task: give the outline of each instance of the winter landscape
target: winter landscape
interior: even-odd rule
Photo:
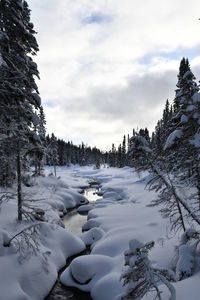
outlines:
[[[200,300],[200,288],[200,91],[199,18],[200,4],[197,0],[185,1],[165,1],[152,0],[147,1],[128,0],[124,2],[117,0],[42,0],[0,0],[0,300],[130,300]]]

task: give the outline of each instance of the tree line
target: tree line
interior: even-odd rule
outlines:
[[[129,248],[125,253],[125,263],[129,268],[122,274],[121,279],[126,287],[125,294],[119,295],[119,299],[140,299],[150,292],[155,292],[155,299],[162,299],[159,287],[160,282],[166,285],[171,294],[170,299],[176,299],[176,291],[169,281],[178,281],[186,278],[197,272],[196,263],[199,256],[199,252],[200,234],[199,230],[200,222],[200,99],[199,86],[194,75],[191,70],[188,59],[183,58],[180,63],[177,83],[175,93],[175,97],[172,104],[167,100],[163,112],[162,117],[157,123],[155,130],[152,134],[151,138],[143,131],[133,131],[133,135],[130,139],[130,145],[127,154],[129,162],[138,172],[148,171],[147,184],[147,189],[157,191],[157,198],[152,201],[150,206],[159,206],[161,214],[168,219],[171,228],[174,232],[181,231],[182,235],[179,239],[179,244],[176,248],[175,258],[172,263],[172,269],[168,270],[153,267],[148,257],[148,253],[154,245],[154,242],[143,244],[135,240],[130,241]]]
[[[130,147],[128,155],[132,165],[139,171],[148,170],[151,175],[148,184],[149,190],[156,190],[158,193],[158,198],[151,204],[161,206],[161,213],[170,220],[171,228],[176,231],[180,229],[186,232],[188,228],[193,224],[200,225],[200,99],[199,86],[194,75],[191,70],[188,59],[183,58],[180,63],[178,78],[177,87],[172,105],[171,106],[167,100],[162,117],[158,122],[154,131],[150,139],[140,131],[134,133],[130,140]]]
[[[56,175],[56,166],[68,166],[72,164],[78,164],[81,166],[90,165],[94,165],[98,169],[102,163],[105,163],[104,153],[95,147],[86,146],[83,142],[79,145],[74,145],[72,141],[67,142],[62,139],[58,139],[53,133],[51,136],[47,135],[46,138],[46,159],[45,163],[50,166],[54,166],[54,172]]]

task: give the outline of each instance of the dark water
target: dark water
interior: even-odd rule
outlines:
[[[65,266],[59,272],[57,280],[52,290],[49,294],[44,300],[92,300],[89,293],[86,293],[74,288],[67,287],[61,284],[60,280],[60,276],[67,266],[69,266],[71,262],[76,256],[72,257],[70,257],[67,261]],[[81,255],[89,254],[89,249],[86,249]]]
[[[59,278],[61,274],[67,266],[69,266],[71,262],[75,257],[70,257],[67,261],[65,266],[59,273],[58,279],[49,295],[44,299],[47,300],[92,300],[92,299],[88,293],[81,292],[80,290],[73,288],[66,287],[61,284]],[[76,235],[81,233],[83,224],[87,221],[87,215],[81,215],[77,213],[76,209],[74,209],[69,212],[63,217],[63,221],[66,229]],[[95,193],[99,191],[94,187],[85,190],[83,194],[89,201],[90,203],[94,202],[98,199],[101,198]],[[82,253],[82,255],[87,254],[89,254],[89,250],[87,250]]]

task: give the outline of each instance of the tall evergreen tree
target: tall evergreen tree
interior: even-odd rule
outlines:
[[[126,164],[126,137],[124,134],[122,145],[122,162],[123,168]]]
[[[184,84],[184,76],[187,71],[190,71],[189,61],[183,57],[180,63],[178,78],[177,88],[175,92],[177,92],[176,93],[173,105],[173,109],[176,114],[179,111],[180,107],[180,99],[181,95],[180,90],[181,92],[182,87]]]
[[[25,162],[28,155],[38,146],[37,142],[37,138],[34,132],[34,123],[40,104],[40,99],[38,89],[33,76],[39,77],[37,66],[33,61],[31,55],[35,55],[38,50],[38,45],[34,35],[36,34],[30,21],[30,11],[26,1],[18,0],[0,0],[0,50],[2,63],[0,67],[0,81],[1,111],[0,115],[1,125],[1,136],[3,136],[1,147],[1,151],[6,148],[12,149],[6,162],[7,166],[11,167],[14,160],[16,161],[18,194],[18,219],[22,221],[22,215],[23,211],[22,206],[21,176],[22,160]]]
[[[54,168],[54,174],[56,177],[56,167],[59,163],[58,150],[57,143],[57,139],[53,133],[52,134],[50,140],[50,142],[47,149],[49,160],[50,166],[51,164]]]

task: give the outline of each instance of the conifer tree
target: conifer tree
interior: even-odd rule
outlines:
[[[143,244],[137,240],[131,240],[129,243],[129,249],[125,251],[124,255],[125,257],[125,263],[128,267],[128,269],[122,273],[121,279],[123,279],[126,289],[124,294],[118,296],[116,300],[122,300],[143,299],[143,297],[149,293],[153,295],[152,299],[157,299],[162,300],[161,293],[159,287],[160,283],[165,284],[170,292],[170,300],[176,300],[176,294],[175,289],[166,278],[162,273],[166,273],[159,269],[153,268],[150,261],[148,257],[148,253],[154,245],[154,242]]]
[[[183,85],[185,80],[184,79],[184,74],[188,71],[190,71],[189,61],[183,57],[180,63],[178,78],[177,89],[176,88],[176,93],[173,105],[173,109],[175,114],[179,111],[180,107],[180,98],[182,93],[180,93],[181,88],[182,90],[182,85]]]
[[[52,134],[50,140],[50,142],[47,149],[48,153],[49,160],[50,166],[51,164],[54,168],[54,174],[56,177],[56,167],[59,163],[58,150],[57,143],[57,139],[53,133]]]
[[[124,167],[126,164],[126,137],[124,134],[122,145],[122,166]]]
[[[119,168],[123,167],[123,159],[122,148],[121,143],[118,148],[117,155],[117,165]]]
[[[36,34],[30,21],[30,11],[26,1],[18,0],[0,0],[0,50],[2,63],[0,67],[0,92],[2,109],[0,114],[1,126],[1,133],[3,136],[1,150],[9,147],[11,151],[6,162],[7,166],[15,160],[16,162],[18,194],[18,219],[22,221],[22,204],[21,177],[22,159],[25,163],[27,155],[29,155],[38,147],[37,138],[34,132],[34,121],[41,103],[37,86],[35,82],[34,76],[39,77],[37,66],[33,61],[31,55],[35,55],[38,50],[38,45],[34,35]],[[6,123],[6,127],[1,125]]]

